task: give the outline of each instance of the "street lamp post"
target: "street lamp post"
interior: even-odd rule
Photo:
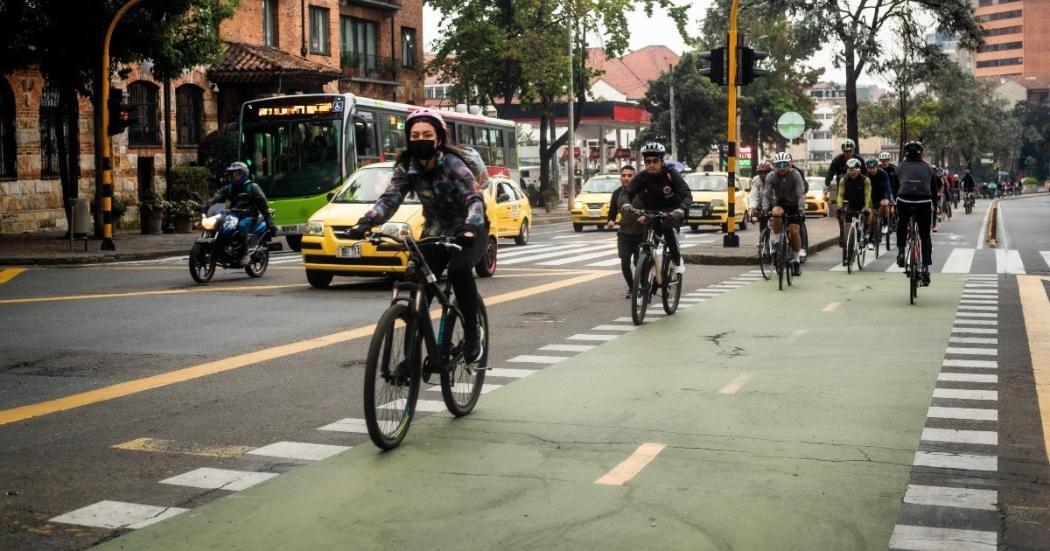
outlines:
[[[575,144],[574,121],[574,61],[573,63],[574,51],[573,45],[574,39],[574,23],[572,17],[570,17],[568,27],[569,49],[569,82],[567,104],[568,141],[567,156],[568,209],[571,214],[575,200],[574,178],[575,176]]]
[[[110,43],[116,25],[129,9],[140,2],[140,0],[128,0],[117,12],[108,26],[104,40],[101,64],[100,108],[101,113],[102,187],[103,240],[101,244],[101,250],[108,251],[116,250],[113,240],[113,223],[112,208],[113,186],[111,140],[108,132],[110,115],[108,106],[110,89]]]

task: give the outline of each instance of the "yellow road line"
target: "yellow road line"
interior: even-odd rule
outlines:
[[[366,326],[221,359],[161,374],[129,381],[55,399],[0,411],[0,426],[24,420],[114,399],[235,369],[372,335],[376,324]],[[484,300],[487,307],[587,282],[607,276],[615,272],[595,272],[560,281],[549,283],[498,295]]]
[[[261,285],[214,287],[200,287],[181,289],[174,289],[151,291],[142,291],[118,293],[107,293],[76,295],[65,295],[46,297],[36,297],[0,300],[0,304],[11,304],[49,302],[87,300],[93,300],[149,296],[225,292],[239,292],[308,287],[308,284],[283,284],[281,285]]]
[[[1036,391],[1041,419],[1044,442],[1044,451],[1050,461],[1050,305],[1043,282],[1050,281],[1050,277],[1019,275],[1018,279],[1020,300],[1024,317]]]
[[[606,474],[594,482],[595,484],[606,485],[615,485],[619,486],[624,484],[632,479],[660,453],[667,445],[659,443],[645,443],[638,447],[634,453]]]
[[[9,269],[0,270],[0,284],[6,283],[27,270],[24,268],[7,268]]]
[[[253,448],[248,446],[223,446],[211,445],[189,442],[147,438],[140,438],[111,446],[112,448],[128,450],[176,454],[220,458],[234,458],[242,456]]]

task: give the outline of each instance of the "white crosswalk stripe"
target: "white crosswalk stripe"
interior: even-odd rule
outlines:
[[[1048,268],[1050,268],[1050,251],[1039,251],[1040,254]]]
[[[940,271],[943,273],[969,273],[971,269],[976,250],[972,249],[954,248],[950,254],[945,264]]]

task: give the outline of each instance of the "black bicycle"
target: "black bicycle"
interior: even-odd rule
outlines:
[[[763,271],[763,277],[769,268],[777,273],[779,290],[783,290],[785,281],[791,287],[793,275],[790,262],[793,257],[789,240],[789,224],[798,222],[798,216],[783,215],[782,231],[778,234],[772,233],[772,219],[777,216],[771,214],[767,223],[767,228],[760,239],[760,267]],[[764,247],[769,252],[767,264],[761,253]],[[762,244],[761,239],[765,239],[765,245]],[[772,274],[765,279],[770,279]]]
[[[646,221],[645,237],[639,245],[630,298],[632,320],[635,325],[642,325],[651,299],[659,290],[664,310],[668,315],[674,314],[678,308],[682,285],[682,274],[675,273],[674,266],[666,244],[656,228],[662,221],[672,219],[668,214],[657,211],[643,211]]]
[[[921,241],[919,235],[917,222],[915,218],[915,210],[921,207],[906,207],[911,209],[907,232],[907,236],[905,254],[905,274],[909,282],[909,298],[910,304],[914,304],[917,297],[917,292],[921,276]]]
[[[485,378],[488,350],[488,327],[487,313],[482,298],[478,296],[478,321],[482,347],[482,356],[477,363],[467,363],[464,356],[464,317],[453,295],[451,283],[447,281],[443,290],[438,284],[437,278],[427,264],[419,246],[424,244],[458,250],[462,249],[452,237],[434,237],[415,240],[410,236],[392,236],[377,234],[367,238],[379,250],[407,252],[409,257],[404,281],[395,283],[391,304],[379,319],[370,343],[365,366],[364,395],[365,418],[369,436],[377,447],[386,450],[397,448],[407,433],[413,417],[421,385],[435,373],[439,374],[442,395],[447,408],[456,418],[469,414],[477,403]],[[442,306],[437,333],[432,325],[428,297],[435,297]]]
[[[975,204],[975,196],[973,192],[965,192],[964,207],[966,214],[971,214]]]

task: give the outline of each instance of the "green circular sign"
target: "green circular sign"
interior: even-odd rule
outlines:
[[[790,111],[782,114],[777,121],[777,129],[781,136],[790,140],[801,136],[805,129],[805,122],[802,116],[796,112]]]

